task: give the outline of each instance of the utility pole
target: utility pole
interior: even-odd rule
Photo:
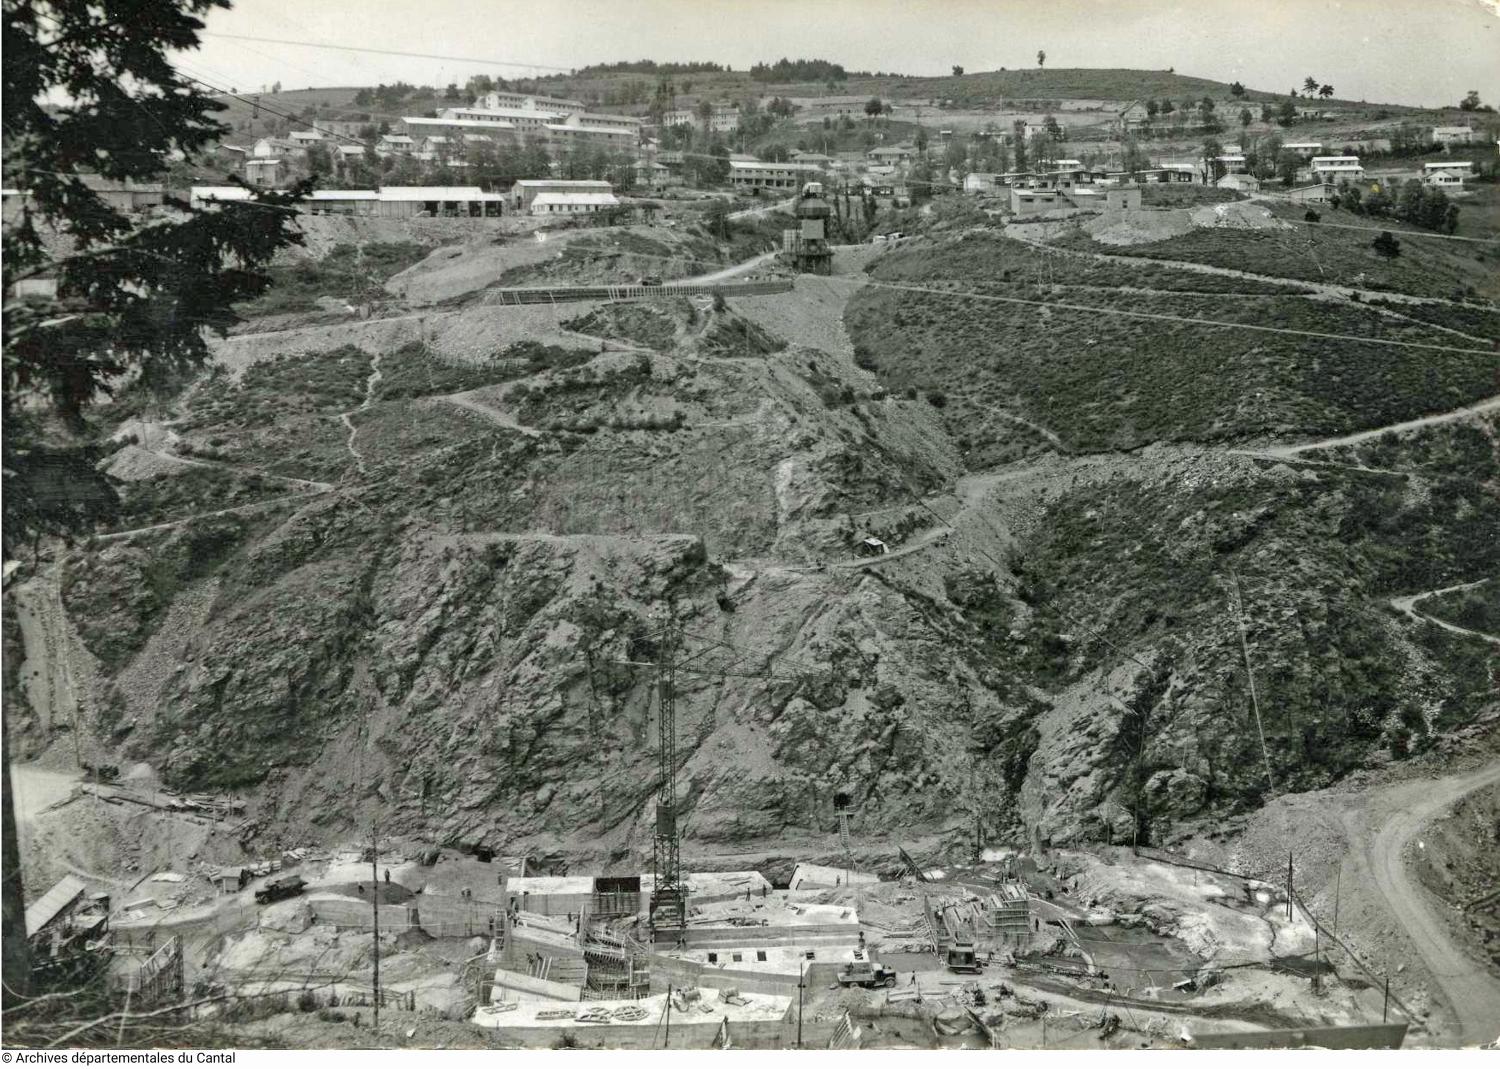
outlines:
[[[1341,876],[1341,867],[1336,872],[1336,877],[1335,900],[1331,934],[1337,940]]]
[[[1287,908],[1287,919],[1289,923],[1293,920],[1293,902],[1294,888],[1293,855],[1289,849],[1288,856],[1288,860],[1286,884]]]
[[[665,1009],[665,1031],[663,1049],[669,1049],[670,1045],[670,1019],[673,989],[670,983],[667,990]]]
[[[372,854],[371,858],[372,876],[372,897],[373,983],[373,1027],[377,1037],[379,1032],[380,988],[379,905],[378,859],[378,822],[372,824]]]
[[[1389,975],[1387,974],[1384,981],[1384,992],[1382,1018],[1382,1023],[1387,1023],[1388,1019],[1388,1011],[1390,996],[1390,990]]]
[[[803,1045],[802,1023],[803,1019],[803,993],[805,989],[805,960],[799,962],[798,1005],[797,1032],[797,1049],[802,1049]]]

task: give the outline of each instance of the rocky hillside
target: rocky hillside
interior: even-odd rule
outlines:
[[[105,465],[125,490],[124,529],[68,552],[57,570],[25,580],[7,656],[9,693],[24,687],[32,707],[12,720],[12,745],[26,756],[67,745],[76,720],[86,758],[144,760],[177,788],[243,793],[265,839],[341,841],[378,816],[385,834],[603,861],[649,854],[648,808],[656,785],[654,671],[668,621],[680,630],[677,714],[689,843],[724,856],[829,840],[832,791],[852,786],[862,806],[855,833],[972,843],[974,837],[1161,838],[1263,798],[1267,756],[1278,790],[1307,788],[1416,749],[1492,701],[1486,646],[1392,612],[1390,598],[1480,577],[1500,518],[1493,477],[1493,423],[1466,423],[1462,448],[1424,448],[1419,437],[1369,456],[1418,455],[1410,470],[1256,455],[1256,439],[1373,425],[1357,394],[1314,389],[1303,361],[1337,369],[1336,354],[1286,344],[1229,350],[1234,374],[1216,377],[1195,335],[1147,362],[1148,339],[1125,351],[1109,324],[1055,331],[905,292],[804,277],[791,295],[520,308],[485,303],[484,289],[527,266],[476,247],[429,257],[388,288],[414,309],[225,339],[212,372],[173,403],[169,422],[132,421]],[[1029,254],[995,234],[960,240],[954,232],[876,261],[876,280],[974,278],[1007,294]],[[1247,322],[1312,301],[1265,284],[1230,296]],[[1149,288],[1179,308],[1216,299],[1198,280],[1154,266]],[[1432,382],[1434,392],[1477,390],[1463,357]],[[1095,268],[1078,286],[1136,286],[1113,266]],[[1255,722],[1239,628],[1241,602],[1262,723]],[[1403,382],[1399,356],[1381,350],[1380,375]],[[1390,336],[1417,337],[1424,328],[1385,320]],[[892,552],[860,556],[871,534]]]

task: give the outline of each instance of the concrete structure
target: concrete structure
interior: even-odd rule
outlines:
[[[610,151],[628,151],[638,147],[642,122],[634,117],[586,112],[580,107],[544,103],[548,98],[529,97],[519,106],[471,107],[447,108],[435,117],[404,117],[403,122],[406,134],[420,136],[457,135],[485,130],[496,139],[518,144],[528,137],[542,137],[553,149],[564,150],[579,144],[595,145]]]
[[[731,186],[742,189],[771,189],[792,190],[799,189],[806,182],[820,180],[822,170],[814,166],[789,162],[777,163],[731,160],[729,178]]]
[[[1005,881],[995,894],[990,895],[985,903],[985,921],[994,933],[1002,937],[1021,938],[1028,936],[1031,931],[1030,898],[1024,885],[1018,881]]]
[[[737,131],[740,123],[740,112],[737,106],[729,104],[715,104],[707,128],[711,132],[727,133]],[[696,108],[682,107],[664,113],[662,123],[665,127],[688,126],[700,129],[704,129],[704,123]]]
[[[567,98],[556,98],[542,95],[517,93],[504,91],[493,91],[480,98],[476,106],[491,109],[510,108],[536,110],[556,110],[562,112],[573,110],[583,110],[585,105],[580,101]]]
[[[791,891],[818,889],[831,889],[839,886],[861,884],[871,884],[881,882],[878,875],[840,868],[803,862],[798,864],[795,868],[788,886]]]
[[[559,192],[539,194],[533,198],[529,210],[530,215],[572,215],[593,214],[620,206],[620,202],[612,192]]]
[[[1140,209],[1142,205],[1142,194],[1140,188],[1136,186],[1122,186],[1114,188],[1110,188],[1105,191],[1105,201],[1107,210],[1133,210]],[[1082,192],[1081,188],[1074,193]]]
[[[664,1048],[702,1050],[725,1045],[742,1049],[781,1049],[795,1044],[795,995],[733,995],[729,992],[701,986],[688,995],[682,993],[653,995],[639,1000],[594,1000],[563,1017],[557,1015],[567,1011],[558,1002],[526,1001],[479,1006],[471,1020],[477,1026],[495,1029],[499,1041],[529,1048],[556,1047],[565,1033],[580,1047],[611,1050]],[[661,1027],[668,997],[674,1000],[669,1038]],[[589,1021],[576,1019],[588,1011]]]
[[[1063,199],[1061,191],[1054,189],[1042,189],[1024,188],[1013,186],[1011,190],[1011,211],[1017,218],[1029,218],[1042,215],[1056,208],[1067,206],[1067,202]]]
[[[1474,140],[1474,128],[1467,126],[1437,126],[1432,129],[1431,139],[1433,143],[1448,146],[1459,144],[1471,144]]]

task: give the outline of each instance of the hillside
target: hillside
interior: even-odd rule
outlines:
[[[342,842],[373,807],[390,836],[621,864],[648,854],[656,730],[652,662],[665,618],[683,627],[677,703],[689,849],[756,859],[829,842],[831,792],[853,786],[865,830],[900,828],[933,845],[1012,839],[1176,841],[1287,790],[1311,790],[1428,748],[1493,707],[1491,648],[1400,607],[1401,599],[1486,577],[1500,520],[1493,409],[1386,437],[1341,437],[1494,398],[1493,311],[1444,297],[1484,266],[1449,253],[1364,261],[1364,244],[1319,246],[1319,261],[1340,287],[1308,278],[1287,223],[1252,205],[1203,204],[1152,213],[1172,234],[1136,244],[1145,221],[1097,217],[1076,231],[997,224],[967,202],[945,200],[886,222],[921,236],[898,247],[843,250],[832,278],[797,278],[791,292],[741,297],[507,305],[496,286],[627,279],[654,263],[673,274],[758,252],[776,223],[743,224],[735,242],[716,246],[698,227],[576,230],[551,241],[477,241],[426,251],[415,232],[381,233],[385,288],[367,319],[333,301],[256,320],[215,346],[215,368],[163,410],[134,405],[105,464],[126,498],[121,525],[23,580],[6,638],[29,658],[6,682],[30,704],[7,729],[21,758],[69,746],[75,721],[86,761],[146,761],[175,789],[241,793],[264,842]],[[320,219],[303,258],[285,269],[297,300],[347,281],[348,221]],[[1490,619],[1478,600],[1431,605],[1459,621]],[[1218,242],[1233,241],[1246,251],[1231,269]],[[891,552],[861,556],[868,535]]]

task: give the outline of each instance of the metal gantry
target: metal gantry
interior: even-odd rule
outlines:
[[[676,771],[677,765],[675,691],[675,661],[678,643],[676,621],[669,621],[664,629],[656,660],[658,700],[658,789],[653,854],[654,885],[651,900],[651,922],[653,931],[684,928],[686,916],[686,889],[681,872],[680,839],[676,809]]]

